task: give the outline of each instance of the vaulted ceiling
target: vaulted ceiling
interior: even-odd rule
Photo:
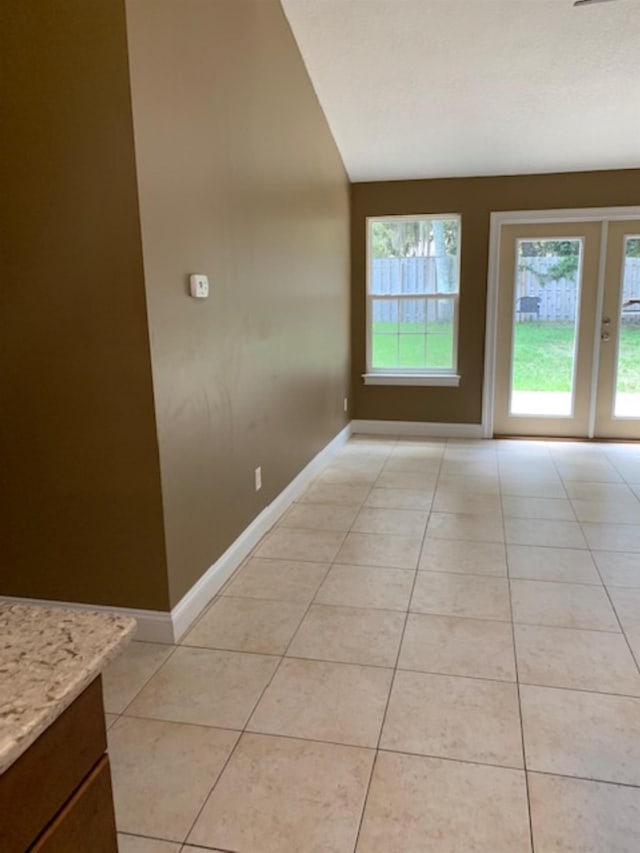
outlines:
[[[618,0],[574,8],[572,0],[281,0],[351,180],[359,181],[640,167],[640,0]]]

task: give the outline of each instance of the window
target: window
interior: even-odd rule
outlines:
[[[460,216],[451,214],[435,215],[379,217],[367,219],[367,371],[364,378],[366,384],[438,385],[458,385],[457,359],[460,231]]]

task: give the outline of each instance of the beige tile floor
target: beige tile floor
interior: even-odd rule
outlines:
[[[204,849],[242,853],[528,853],[638,853],[640,843],[640,447],[629,445],[502,441],[443,441],[355,437],[271,530],[177,647],[135,642],[105,673],[105,704],[120,844],[122,853],[195,853]]]

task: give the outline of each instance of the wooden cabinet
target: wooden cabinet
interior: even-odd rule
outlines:
[[[118,853],[109,766],[106,750],[106,735],[103,708],[101,678],[97,677],[0,778],[0,851],[7,853]]]
[[[117,849],[117,845],[113,814],[111,784],[108,759],[106,754],[44,832],[29,849],[35,853],[67,853],[86,850],[92,853],[111,853]]]

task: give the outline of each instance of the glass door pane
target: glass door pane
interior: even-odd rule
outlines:
[[[516,262],[514,288],[510,406],[509,415],[541,417],[571,417],[574,410],[574,401],[582,256],[582,242],[581,238],[555,239],[520,239],[516,240]]]
[[[640,220],[609,222],[604,279],[603,307],[600,319],[600,345],[598,370],[595,436],[605,438],[640,439]]]
[[[599,264],[602,226],[600,222],[560,222],[506,224],[501,227],[498,266],[498,292],[494,402],[494,435],[584,437],[589,432]]]
[[[621,282],[622,297],[621,301],[616,366],[616,378],[614,408],[614,416],[620,418],[640,418],[640,234],[631,236],[627,235],[624,240]]]

